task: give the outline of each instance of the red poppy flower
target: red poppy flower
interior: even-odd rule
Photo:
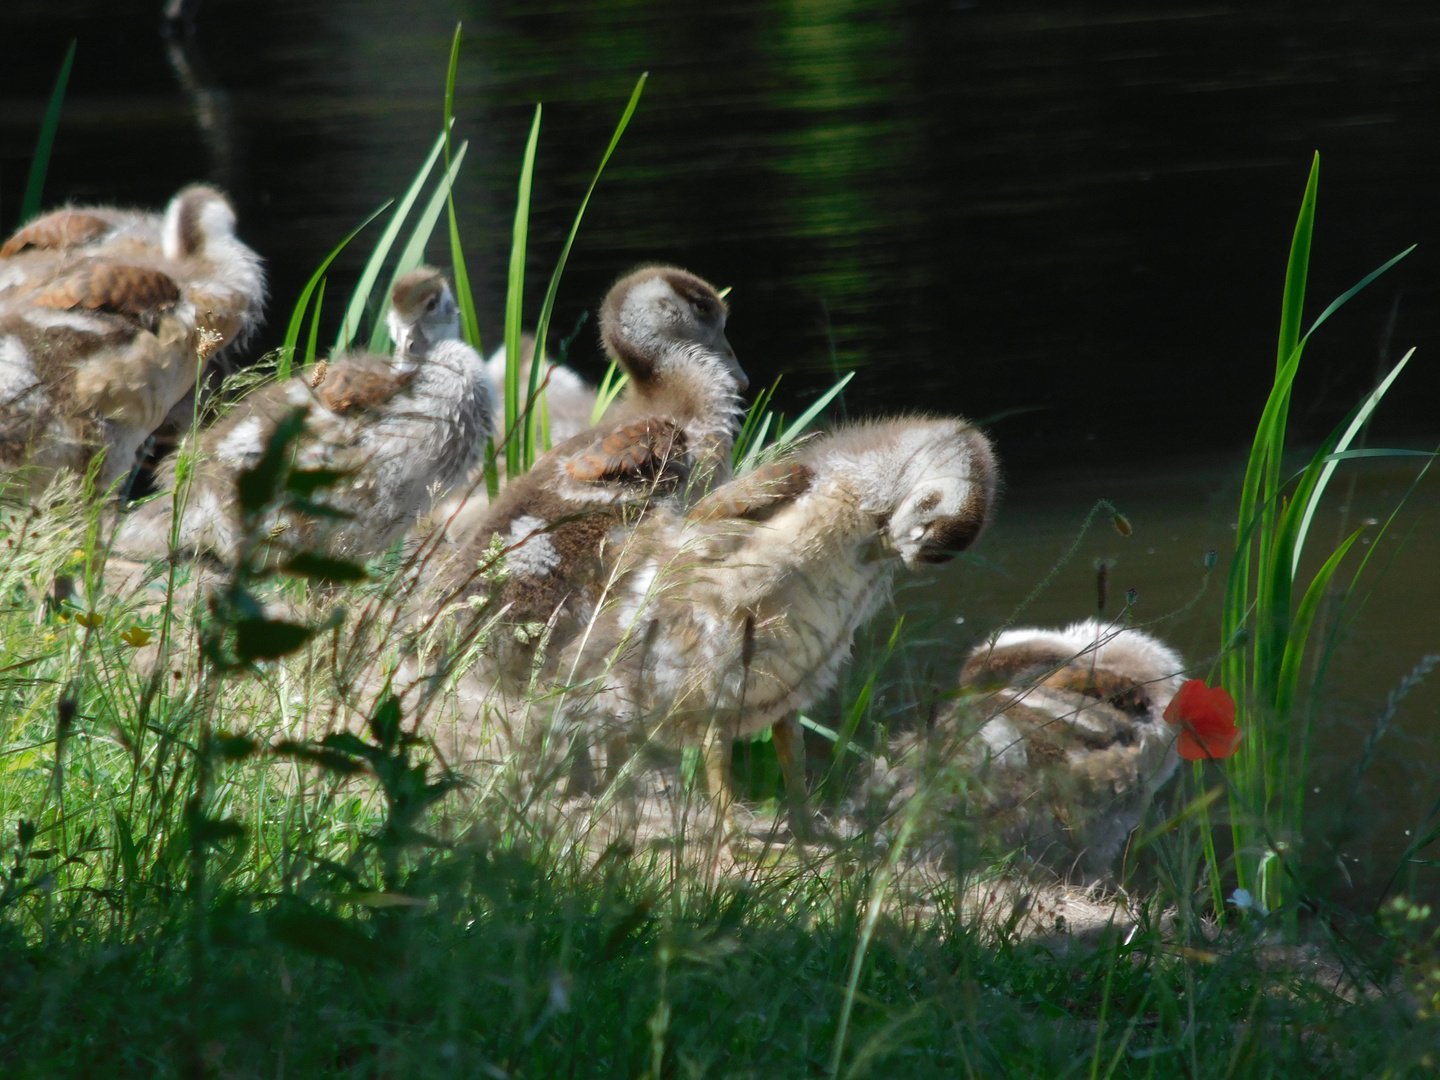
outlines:
[[[1235,753],[1241,739],[1241,733],[1235,724],[1236,704],[1231,695],[1222,687],[1208,687],[1203,680],[1195,679],[1184,682],[1163,713],[1165,721],[1181,728],[1178,743],[1179,755],[1187,761],[1228,758]]]

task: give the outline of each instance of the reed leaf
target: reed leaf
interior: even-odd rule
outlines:
[[[784,447],[803,434],[820,414],[848,385],[856,373],[852,371],[842,377],[781,433],[777,433],[775,445],[777,449]]]
[[[420,266],[423,260],[425,248],[432,236],[440,214],[449,201],[454,181],[463,163],[468,146],[468,142],[462,143],[421,215],[393,270],[389,285],[383,294],[386,302],[399,278]],[[390,340],[387,322],[382,318],[377,318],[370,339],[370,350],[377,353],[390,351]],[[379,310],[384,311],[383,302]]]
[[[447,198],[447,209],[452,269],[455,293],[460,310],[462,335],[467,344],[483,355],[483,348],[473,294],[460,236],[452,186]],[[445,89],[444,126],[446,137],[444,154],[447,170],[451,162],[450,140],[454,122],[454,93],[462,34],[462,24],[458,22],[453,36]]]
[[[629,381],[628,375],[620,370],[618,364],[613,361],[608,366],[597,391],[596,400],[589,420],[592,425],[599,423],[605,412]]]
[[[304,367],[309,368],[314,362],[316,354],[319,325],[322,310],[327,278],[322,278],[319,287],[310,326],[304,360]]]
[[[635,112],[648,77],[647,71],[639,77],[625,108],[581,202],[552,274],[535,328],[536,347],[531,365],[523,436],[524,466],[527,470],[533,462],[535,442],[535,410],[544,408],[543,400],[536,400],[544,365],[545,343],[561,278],[589,202],[607,165]],[[518,354],[509,351],[507,338],[507,370],[513,364],[518,366]],[[547,437],[544,448],[549,449]]]
[[[396,239],[428,176],[442,152],[449,131],[441,133],[401,201],[365,266],[347,307],[334,348],[338,352],[348,347],[357,335],[379,273]]]
[[[38,215],[42,204],[44,187],[68,83],[78,42],[72,39],[61,66],[43,117],[21,204],[19,225],[23,226]]]
[[[1345,460],[1351,443],[1373,413],[1379,403],[1416,351],[1412,346],[1365,400],[1344,432],[1324,459],[1323,468],[1305,505],[1303,516],[1298,527],[1291,569],[1292,575],[1298,572],[1299,563],[1308,530],[1321,498],[1339,462]],[[1381,456],[1358,451],[1357,456]],[[1382,451],[1386,456],[1392,452]]]
[[[506,375],[505,382],[505,414],[509,428],[505,441],[506,478],[513,478],[521,472],[521,425],[515,422],[519,415],[519,363],[528,222],[535,157],[543,108],[537,104],[523,159],[518,189],[508,273],[505,318]],[[544,348],[537,342],[537,354]]]
[[[285,379],[290,376],[293,357],[310,299],[332,262],[353,239],[392,204],[393,200],[386,200],[349,233],[326,257],[317,268],[301,292],[291,316],[277,365],[277,378]]]

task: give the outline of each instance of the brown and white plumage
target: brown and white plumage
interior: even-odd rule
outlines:
[[[132,469],[138,448],[194,386],[198,369],[215,353],[246,335],[258,321],[265,291],[260,258],[234,236],[235,215],[222,193],[201,184],[179,192],[163,215],[96,207],[67,207],[28,224],[0,246],[0,465],[9,470],[26,469],[28,486],[42,487],[57,470],[83,472],[98,452],[106,453],[98,481],[105,488]]]
[[[1088,620],[1060,629],[1027,628],[1007,631],[971,652],[960,677],[962,695],[923,739],[901,739],[890,755],[904,771],[923,767],[924,759],[966,783],[967,795],[955,808],[971,826],[979,826],[1007,846],[1020,846],[1064,876],[1103,881],[1112,874],[1119,853],[1158,788],[1172,776],[1178,763],[1174,728],[1163,720],[1163,712],[1182,682],[1183,661],[1170,647],[1144,631]]]
[[[739,414],[739,393],[749,384],[725,336],[726,307],[713,288],[696,276],[670,266],[645,267],[619,279],[603,303],[600,321],[604,348],[630,374],[629,388],[598,425],[554,447],[525,475],[512,480],[460,545],[446,577],[450,591],[462,598],[481,595],[487,585],[476,580],[475,567],[485,562],[495,535],[507,546],[506,577],[489,597],[491,611],[502,607],[515,623],[551,623],[555,648],[590,617],[601,591],[604,552],[658,502],[680,503],[726,476]],[[524,647],[500,666],[529,661]]]
[[[561,675],[573,678],[571,696],[591,725],[636,736],[721,743],[759,731],[814,703],[834,686],[858,630],[890,596],[895,571],[948,561],[975,541],[990,519],[996,497],[997,467],[987,438],[962,419],[907,418],[854,425],[817,438],[794,454],[720,487],[685,515],[658,515],[638,532],[617,569],[610,602],[560,663]]]
[[[318,365],[309,376],[271,384],[244,398],[226,417],[203,434],[199,461],[179,530],[181,550],[231,557],[239,539],[234,485],[241,470],[257,462],[278,420],[297,406],[308,406],[307,428],[297,457],[300,466],[343,470],[349,475],[321,499],[355,516],[344,522],[285,522],[298,531],[285,540],[323,546],[335,554],[355,557],[386,549],[449,488],[463,481],[482,459],[486,438],[492,434],[493,398],[481,358],[459,338],[458,307],[449,286],[437,271],[424,267],[401,278],[394,286],[389,320],[394,356],[346,355]],[[116,546],[132,554],[157,555],[167,551],[172,521],[170,498],[149,501],[126,517]],[[174,462],[161,469],[161,485],[174,486]]]

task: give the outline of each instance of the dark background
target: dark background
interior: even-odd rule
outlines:
[[[845,402],[852,413],[921,409],[985,416],[1029,408],[994,425],[1012,488],[1057,465],[1107,467],[1236,452],[1247,442],[1271,378],[1286,250],[1313,150],[1323,159],[1309,314],[1409,243],[1421,248],[1324,329],[1307,352],[1292,425],[1299,439],[1319,437],[1373,381],[1392,312],[1394,348],[1422,348],[1380,417],[1382,438],[1423,443],[1437,432],[1435,200],[1440,151],[1440,11],[1432,2],[1178,4],[925,2],[508,3],[370,0],[204,0],[184,50],[162,39],[157,1],[8,0],[0,14],[8,61],[0,73],[0,229],[13,229],[42,110],[68,41],[80,41],[45,198],[158,205],[187,180],[211,177],[234,193],[244,237],[270,261],[273,300],[255,354],[278,343],[299,288],[329,248],[382,199],[401,194],[439,129],[450,31],[465,20],[456,135],[472,144],[457,190],[486,346],[498,345],[515,181],[534,102],[545,102],[530,246],[527,316],[533,319],[560,243],[637,74],[650,70],[649,88],[589,210],[559,297],[555,342],[618,274],[640,259],[674,260],[733,290],[732,340],[757,387],[785,372],[780,398],[793,411],[830,383],[835,365],[860,369]],[[325,341],[368,248],[362,238],[331,274]],[[598,342],[587,330],[572,358],[590,376],[600,372]],[[429,254],[448,263],[443,236]]]

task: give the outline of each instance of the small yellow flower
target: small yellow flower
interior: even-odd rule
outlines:
[[[122,640],[133,647],[138,648],[145,646],[154,638],[151,630],[138,626],[132,626],[120,634]]]
[[[103,618],[98,613],[90,612],[79,612],[74,617],[75,621],[82,626],[91,629],[99,628],[103,623]]]

